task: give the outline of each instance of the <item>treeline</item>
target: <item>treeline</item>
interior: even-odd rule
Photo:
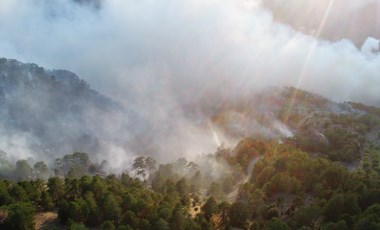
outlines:
[[[88,228],[105,229],[213,229],[210,217],[218,206],[214,198],[209,199],[204,205],[202,196],[197,187],[202,181],[198,170],[190,180],[184,177],[179,178],[177,173],[172,170],[172,166],[162,165],[152,178],[150,186],[145,182],[137,178],[133,178],[126,174],[119,176],[111,175],[104,177],[98,175],[94,176],[84,176],[80,178],[68,178],[52,177],[47,180],[23,181],[18,183],[2,180],[0,184],[0,228],[9,229],[34,229],[34,214],[38,211],[49,211],[57,209],[60,223],[70,229],[84,229]],[[163,175],[164,171],[168,173]]]
[[[0,150],[0,178],[19,181],[27,180],[42,179],[46,180],[52,176],[67,177],[73,177],[77,178],[84,175],[88,175],[105,174],[104,169],[107,166],[108,162],[106,161],[99,163],[92,162],[88,154],[81,152],[77,152],[70,154],[65,155],[61,158],[57,158],[52,166],[48,166],[44,161],[38,161],[33,164],[30,163],[30,161],[23,159],[18,161],[14,164],[9,161],[7,157],[6,153]]]
[[[74,154],[64,157],[57,162],[56,176],[50,178],[16,182],[5,180],[0,180],[0,229],[33,229],[35,212],[57,210],[60,224],[69,229],[183,229],[229,229],[233,228],[278,230],[285,229],[345,229],[362,230],[380,229],[380,193],[379,152],[374,149],[366,154],[359,168],[350,171],[337,162],[333,162],[326,158],[310,155],[292,145],[248,138],[243,140],[234,149],[219,149],[215,154],[203,156],[197,163],[181,158],[172,163],[158,165],[152,157],[139,157],[135,159],[130,174],[124,173],[120,175],[81,175],[88,173],[91,163],[85,154]]]

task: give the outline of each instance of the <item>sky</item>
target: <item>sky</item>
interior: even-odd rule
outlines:
[[[208,151],[216,146],[203,137],[211,135],[198,127],[197,121],[186,118],[186,106],[192,105],[194,109],[220,103],[227,99],[233,100],[269,86],[293,86],[319,94],[339,102],[350,100],[380,106],[380,69],[378,21],[378,1],[336,0],[281,1],[237,0],[101,0],[98,6],[83,1],[55,0],[1,0],[0,5],[0,56],[38,65],[52,69],[66,69],[76,73],[98,91],[137,110],[163,133],[156,141],[162,143],[163,152],[169,142],[173,145],[173,151],[185,150],[191,152]]]
[[[370,51],[378,48],[378,40],[369,36],[364,39],[363,49],[353,42],[356,38],[347,37],[331,41],[323,38],[323,29],[341,22],[341,18],[347,18],[347,9],[358,9],[369,4],[377,4],[378,0],[360,4],[356,1],[330,0],[319,1],[315,0],[303,1],[310,4],[302,4],[298,1],[287,1],[287,7],[273,7],[280,1],[271,0],[263,4],[258,0],[184,0],[180,1],[166,0],[159,1],[147,0],[140,1],[128,0],[103,0],[100,7],[63,0],[51,1],[21,0],[3,0],[0,4],[0,55],[7,58],[14,58],[24,62],[32,62],[48,68],[67,69],[76,73],[87,81],[96,89],[108,95],[124,99],[129,98],[143,102],[158,95],[161,100],[166,100],[161,96],[180,97],[181,103],[191,97],[196,97],[195,92],[201,95],[228,87],[230,93],[240,93],[242,86],[245,90],[270,85],[291,85],[315,92],[339,101],[353,100],[373,104],[380,104],[379,57]],[[312,6],[318,7],[318,14],[328,15],[322,18],[316,32],[306,32],[291,24],[282,23],[278,16],[282,12],[294,15],[298,24],[308,20],[308,15],[300,14]],[[372,21],[362,27],[376,28],[377,22]],[[335,6],[343,5],[341,13]]]
[[[295,29],[308,34],[315,34],[318,30],[322,21],[324,25],[320,28],[319,37],[335,41],[347,38],[353,41],[356,45],[361,46],[369,36],[375,37],[379,37],[380,33],[380,28],[379,24],[380,20],[380,5],[378,0],[363,0],[359,1],[355,0],[318,0],[320,1],[310,0],[303,1],[293,0],[286,1],[278,0],[265,0],[264,5],[272,10],[275,21],[291,24]]]

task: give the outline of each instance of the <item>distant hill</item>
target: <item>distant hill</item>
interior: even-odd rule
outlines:
[[[65,70],[47,70],[34,64],[24,64],[15,60],[0,58],[0,132],[1,138],[0,149],[7,150],[12,150],[12,154],[28,157],[28,153],[23,153],[27,148],[38,158],[42,158],[58,156],[76,151],[95,153],[103,152],[107,145],[124,146],[126,137],[120,138],[113,134],[121,130],[130,129],[125,114],[133,114],[109,98],[91,89],[88,84],[73,73]]]
[[[180,105],[176,108],[184,114],[181,118],[172,117],[168,120],[169,124],[158,124],[155,120],[155,114],[143,114],[136,108],[127,108],[128,100],[122,105],[90,88],[89,84],[73,73],[65,70],[47,70],[34,64],[24,64],[18,61],[1,58],[0,63],[0,149],[8,153],[7,157],[14,160],[31,157],[35,160],[44,160],[50,162],[58,157],[75,152],[85,152],[95,156],[96,160],[109,159],[119,156],[124,159],[136,154],[163,157],[174,155],[180,157],[187,148],[198,143],[199,139],[191,140],[193,136],[199,135],[203,142],[226,147],[233,146],[240,140],[248,137],[291,142],[303,150],[315,154],[325,155],[334,160],[351,163],[359,161],[367,149],[380,146],[380,109],[353,102],[338,103],[313,93],[290,87],[274,87],[233,98],[226,98],[219,103],[212,103],[206,100]],[[184,122],[188,126],[181,126]]]

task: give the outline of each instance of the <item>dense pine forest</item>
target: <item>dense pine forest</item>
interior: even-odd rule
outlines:
[[[45,229],[205,229],[269,229],[273,230],[290,229],[380,229],[380,170],[379,159],[380,149],[376,142],[366,137],[369,131],[379,128],[379,109],[352,103],[352,107],[361,108],[368,113],[332,115],[323,118],[324,139],[318,141],[315,136],[306,131],[301,134],[281,140],[250,138],[243,139],[233,148],[220,147],[215,153],[203,155],[196,163],[182,158],[166,164],[159,164],[150,156],[136,157],[130,170],[120,175],[109,175],[102,169],[108,162],[93,163],[88,154],[78,152],[56,159],[53,167],[49,167],[43,162],[37,162],[32,166],[25,160],[20,160],[14,165],[6,161],[6,154],[2,152],[2,178],[9,178],[0,180],[0,225],[2,229],[33,229],[35,225],[35,214],[43,212],[57,212],[59,222],[45,227]],[[297,116],[288,119],[289,124],[296,122]]]

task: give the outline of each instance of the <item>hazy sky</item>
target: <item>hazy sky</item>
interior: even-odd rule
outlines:
[[[352,100],[380,105],[380,58],[378,54],[379,42],[373,32],[377,28],[377,0],[359,5],[357,0],[334,0],[284,1],[266,0],[264,5],[258,0],[103,0],[100,7],[63,0],[0,0],[0,56],[17,59],[23,62],[32,62],[44,67],[70,70],[89,82],[93,88],[122,102],[137,111],[151,124],[155,151],[167,154],[187,155],[212,152],[216,146],[212,132],[195,118],[189,118],[186,109],[190,105],[196,115],[196,108],[216,105],[227,99],[233,100],[267,86],[294,86],[314,92],[338,101]],[[332,28],[344,28],[338,33],[330,34]],[[346,18],[360,18],[347,24]]]
[[[291,24],[295,29],[310,34],[314,34],[318,32],[321,38],[329,39],[335,41],[345,38],[349,38],[360,47],[369,36],[380,37],[380,1],[376,0],[317,0],[307,0],[303,1],[295,0],[290,0],[286,1],[280,0],[267,0],[263,2],[265,6],[273,11],[275,20],[278,21]]]
[[[362,52],[349,40],[340,40],[332,42],[315,38],[294,30],[288,25],[274,22],[271,11],[263,8],[259,0],[184,0],[180,1],[166,0],[159,1],[109,0],[103,1],[100,9],[64,0],[51,1],[11,0],[1,0],[0,5],[0,55],[9,58],[15,58],[25,62],[34,62],[49,68],[63,68],[77,73],[94,87],[106,94],[126,98],[126,95],[140,101],[149,100],[156,95],[172,97],[191,97],[194,92],[203,93],[230,87],[229,92],[240,93],[242,87],[247,88],[271,84],[292,85],[316,92],[337,100],[354,100],[379,104],[380,100],[379,57],[368,52]],[[299,1],[286,1],[288,6],[283,9],[299,9]],[[325,6],[328,1],[310,0],[310,4]],[[378,47],[377,41],[371,38],[365,47]],[[299,15],[298,22],[307,21],[309,15]],[[357,7],[356,1],[346,1],[345,9],[351,5]],[[335,14],[326,19],[338,20]],[[327,20],[325,26],[335,23]],[[336,10],[330,13],[338,14]]]
[[[183,87],[191,91],[196,90],[206,91],[225,86],[233,87],[277,84],[296,85],[341,100],[363,100],[371,102],[377,102],[378,73],[377,58],[364,55],[347,40],[340,41],[333,43],[316,39],[293,30],[288,26],[273,22],[271,12],[261,9],[259,1],[230,0],[160,1],[132,1],[112,0],[104,1],[100,10],[65,0],[49,1],[7,0],[1,1],[0,26],[0,52],[2,56],[20,59],[27,62],[33,62],[52,68],[65,68],[78,73],[95,87],[108,94],[112,93],[124,96],[126,92],[135,95],[151,97],[154,90],[171,90],[183,92]],[[299,1],[287,1],[290,13],[290,6],[299,7]],[[325,6],[327,1],[307,1]],[[297,21],[307,21],[307,15],[301,15]],[[328,21],[325,26],[334,24]],[[372,90],[366,87],[377,87]]]

